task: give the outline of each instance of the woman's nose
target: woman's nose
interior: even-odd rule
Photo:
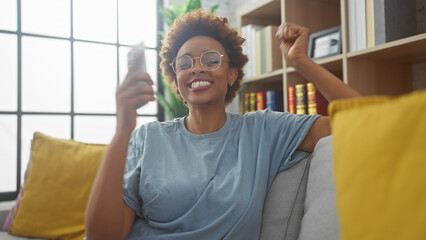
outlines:
[[[206,70],[202,67],[200,58],[198,56],[197,58],[193,58],[193,66],[191,70],[192,73],[200,73],[205,71]]]

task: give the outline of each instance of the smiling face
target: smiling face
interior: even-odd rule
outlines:
[[[238,74],[237,70],[229,67],[229,60],[224,48],[221,43],[211,37],[203,36],[196,36],[186,41],[179,50],[177,56],[178,58],[183,55],[187,55],[193,59],[193,68],[176,73],[176,83],[181,96],[187,103],[191,107],[207,105],[212,105],[225,106],[225,98],[228,87],[228,83],[231,87],[236,79]],[[199,57],[204,53],[209,51],[216,51],[223,55],[221,64],[218,69],[211,71],[206,71],[201,65]]]

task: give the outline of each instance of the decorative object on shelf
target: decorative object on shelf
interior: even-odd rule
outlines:
[[[309,39],[308,52],[308,56],[315,60],[335,55],[340,54],[342,50],[341,30],[341,26],[334,27],[310,34]]]

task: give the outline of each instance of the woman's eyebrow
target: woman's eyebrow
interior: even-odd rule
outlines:
[[[185,52],[187,53],[184,53],[178,56],[188,55],[186,56],[191,56],[191,53],[189,52]],[[206,49],[202,51],[204,52],[202,53],[209,51],[213,51],[211,50]],[[216,51],[216,50],[215,49],[215,51]]]

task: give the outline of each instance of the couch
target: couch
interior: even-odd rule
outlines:
[[[260,239],[266,240],[285,239],[315,240],[328,239],[354,240],[365,239],[399,239],[422,240],[426,239],[426,176],[425,172],[426,166],[426,89],[400,96],[373,96],[364,98],[343,100],[332,102],[328,108],[333,136],[322,138],[317,144],[313,153],[292,167],[277,175],[266,197],[263,212]],[[84,226],[80,220],[75,224],[79,225],[80,234],[84,234]],[[9,239],[7,232],[0,232],[0,239]],[[25,184],[25,195],[30,192],[31,184]],[[77,188],[80,193],[85,181],[77,184]],[[76,151],[72,150],[65,158],[71,158]],[[4,213],[0,204],[0,216],[4,217]],[[43,171],[46,165],[41,164],[39,171]],[[38,165],[34,161],[31,170]],[[96,163],[92,163],[92,168],[97,168]],[[80,211],[84,211],[84,206],[79,206]],[[56,152],[48,152],[50,157]],[[54,160],[48,166],[56,164]],[[83,178],[92,177],[93,173]],[[14,236],[10,239],[20,239]],[[31,224],[38,223],[32,220]]]
[[[269,240],[286,240],[307,239],[326,240],[338,239],[338,232],[339,234],[334,198],[334,187],[332,179],[331,142],[331,137],[326,137],[319,141],[313,153],[289,169],[278,174],[273,183],[265,201],[261,230],[261,235],[260,239]],[[0,203],[0,226],[2,225],[9,211],[14,205],[14,201]],[[9,240],[31,239],[10,235],[4,231],[0,235],[1,240]]]

